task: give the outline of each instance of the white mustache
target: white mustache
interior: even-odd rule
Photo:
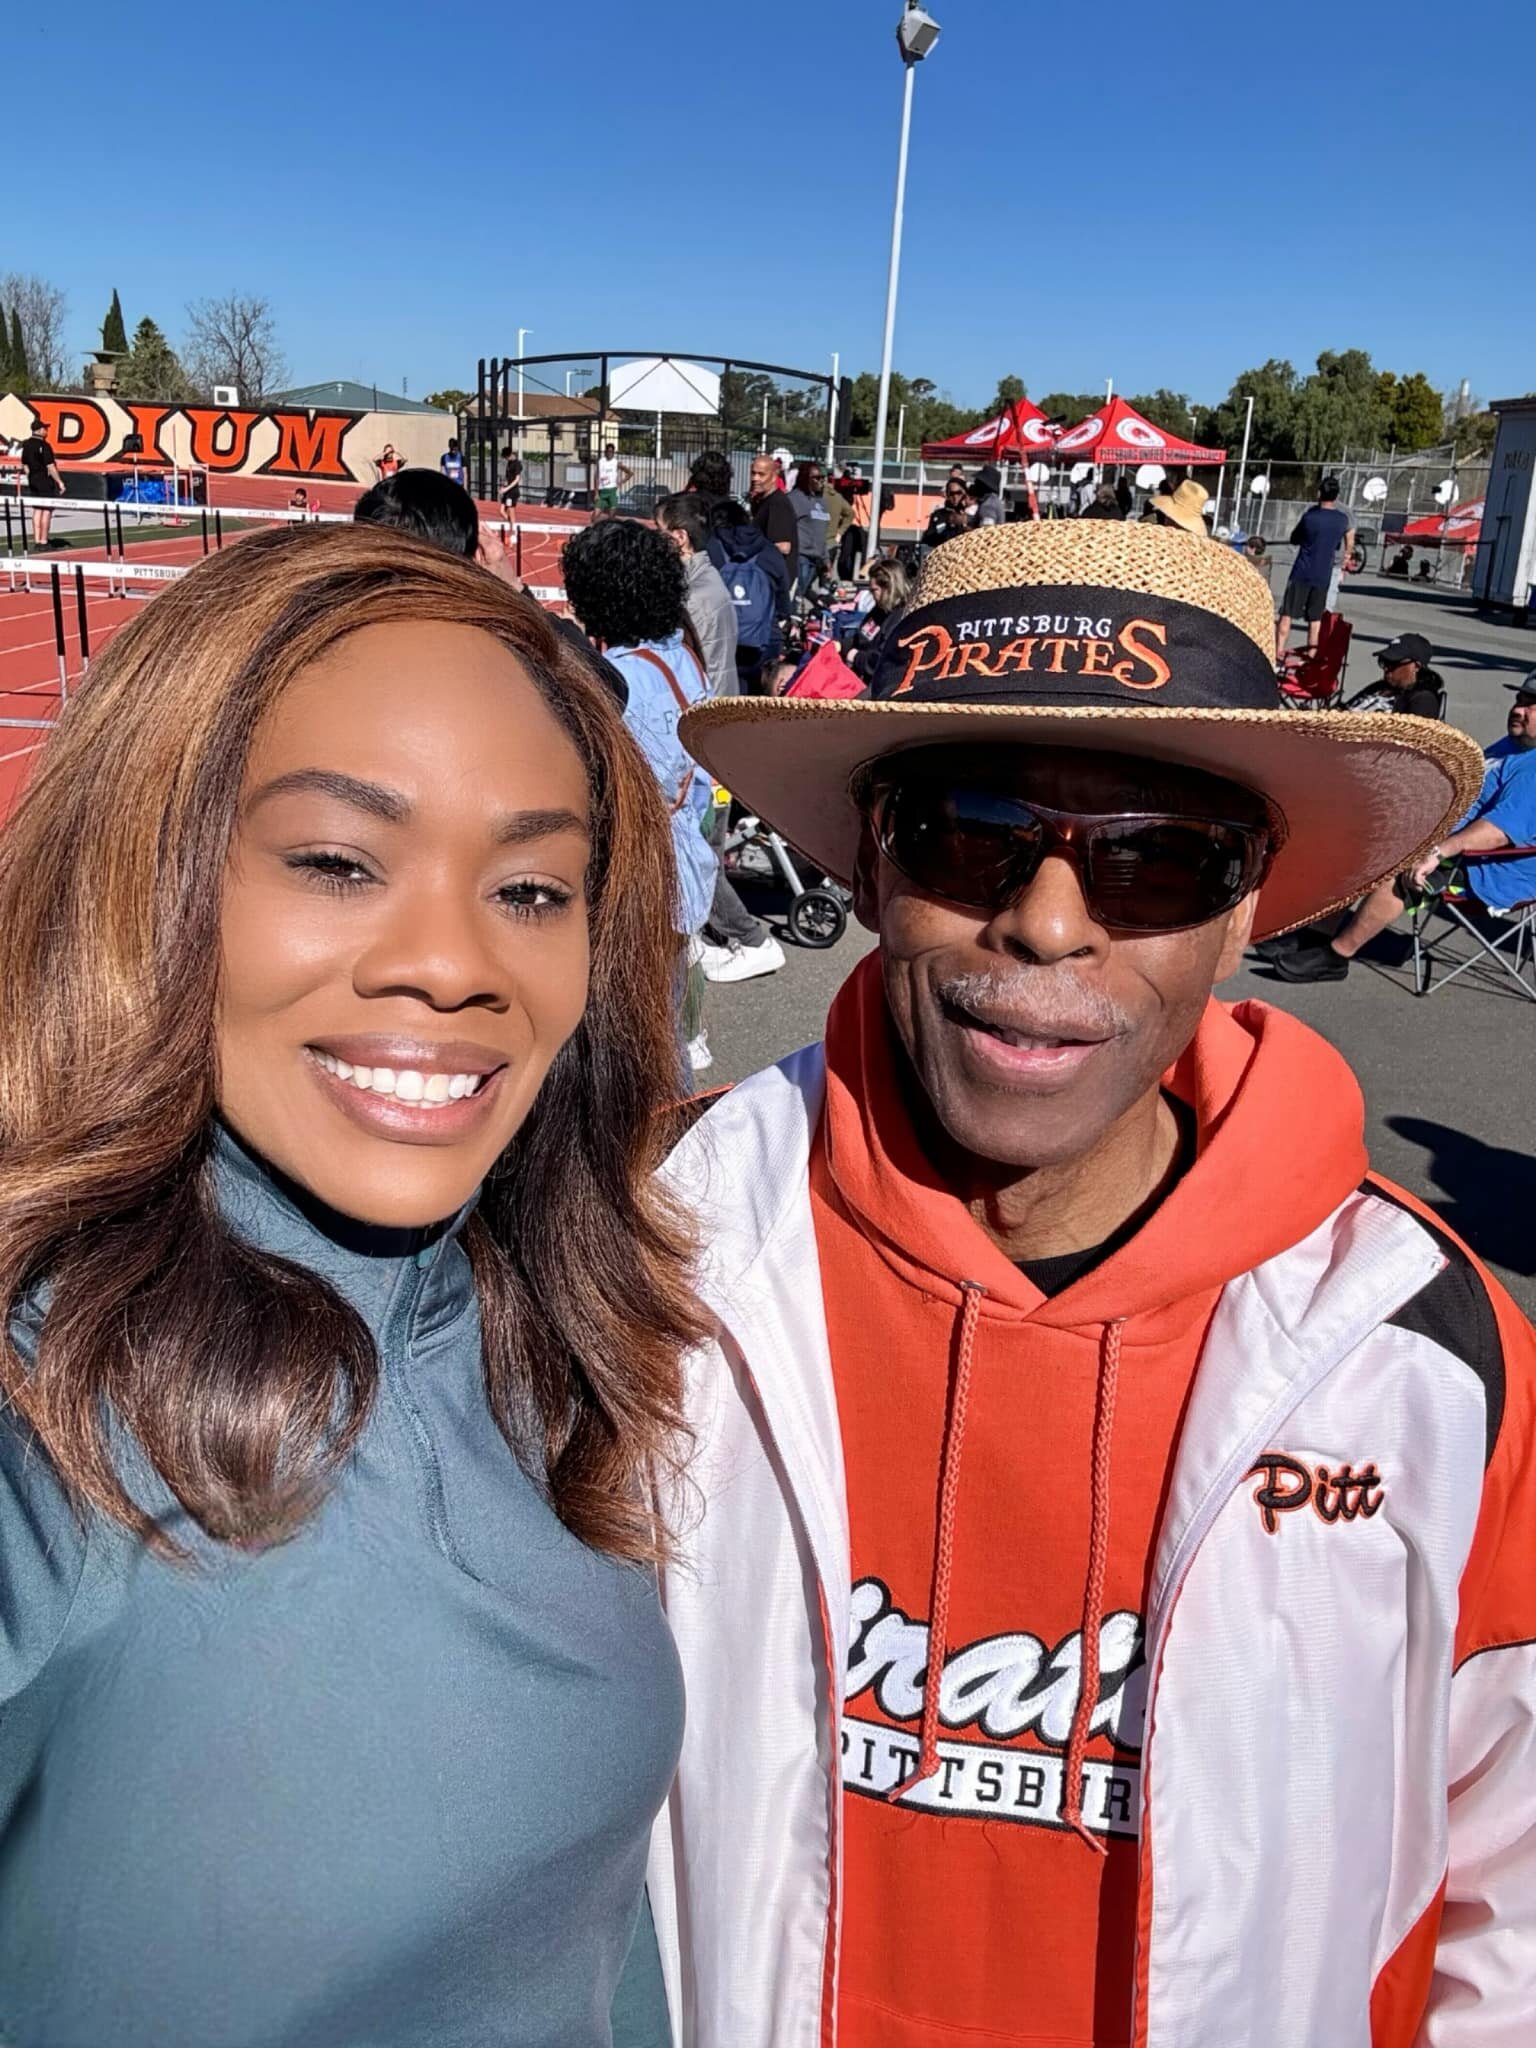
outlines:
[[[992,969],[953,977],[936,986],[942,1000],[989,1022],[1049,1036],[1058,1035],[1098,1039],[1124,1035],[1131,1030],[1133,1021],[1127,1012],[1103,992],[1084,983],[1067,967],[1043,967],[1020,970]]]

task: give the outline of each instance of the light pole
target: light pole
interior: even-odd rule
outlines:
[[[1234,498],[1233,519],[1240,519],[1242,515],[1243,492],[1246,479],[1254,400],[1251,394],[1246,399],[1245,426],[1240,461],[1238,481]]]
[[[916,65],[930,53],[940,36],[940,24],[913,0],[908,0],[896,33],[905,73],[879,392],[873,467],[871,511],[866,565],[874,560],[878,551],[895,319],[898,290],[911,113]]]
[[[831,353],[832,373],[828,419],[828,435],[826,455],[826,467],[829,477],[832,471],[835,459],[835,448],[836,430],[840,423],[837,418],[839,381],[840,377],[840,355],[835,351]]]
[[[524,350],[525,338],[532,330],[521,327],[517,331],[518,363],[517,374],[517,416],[520,421],[524,415],[524,377],[522,361]]]

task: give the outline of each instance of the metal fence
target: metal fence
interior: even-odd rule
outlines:
[[[605,443],[612,443],[625,472],[620,509],[646,515],[662,496],[685,487],[691,462],[708,449],[726,453],[743,494],[752,453],[782,445],[797,455],[825,454],[831,422],[832,380],[826,375],[732,359],[637,351],[598,351],[578,354],[483,358],[477,366],[477,391],[459,421],[471,487],[480,498],[494,497],[505,482],[508,458],[521,459],[523,502],[590,506],[595,496],[595,464]],[[645,408],[645,377],[629,392],[622,372],[662,365],[671,377],[654,377],[654,388],[674,390],[679,410]]]

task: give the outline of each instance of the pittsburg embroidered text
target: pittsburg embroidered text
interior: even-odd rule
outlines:
[[[949,682],[968,675],[994,678],[1023,673],[1066,676],[1103,676],[1133,690],[1151,691],[1163,688],[1170,680],[1172,669],[1156,648],[1167,648],[1168,630],[1164,624],[1138,616],[1115,631],[1111,619],[1044,613],[986,618],[959,625],[954,633],[939,623],[926,623],[897,643],[908,655],[907,669],[889,694],[898,696],[909,693],[918,681]]]

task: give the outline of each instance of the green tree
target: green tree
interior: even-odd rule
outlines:
[[[19,306],[13,306],[11,317],[10,344],[10,373],[17,391],[25,393],[30,387],[31,373],[26,345],[24,340]]]
[[[1319,355],[1315,372],[1304,380],[1297,398],[1294,425],[1295,455],[1304,461],[1325,462],[1338,457],[1346,447],[1373,448],[1381,443],[1386,424],[1377,374],[1366,351],[1353,349],[1341,352],[1325,351]]]
[[[1400,450],[1412,452],[1433,446],[1445,436],[1444,406],[1440,395],[1421,371],[1392,380],[1392,389],[1386,404],[1388,440]]]
[[[1456,422],[1453,433],[1457,461],[1476,460],[1488,461],[1491,457],[1497,433],[1497,416],[1489,409],[1468,414]]]
[[[156,323],[146,316],[135,329],[131,351],[120,367],[115,388],[117,393],[126,398],[178,402],[192,396],[192,387],[180,361]]]
[[[1053,390],[1038,401],[1042,410],[1049,419],[1073,425],[1095,412],[1105,402],[1102,393],[1072,393]]]
[[[450,387],[427,395],[425,402],[430,406],[457,414],[467,409],[471,405],[472,393],[456,388]]]
[[[0,302],[0,395],[15,391],[17,387],[12,371],[10,335],[9,325],[3,302]]]
[[[1261,461],[1287,461],[1296,456],[1295,435],[1299,382],[1294,366],[1285,359],[1269,359],[1262,365],[1242,373],[1206,421],[1201,437],[1204,444],[1223,447],[1235,454],[1242,446],[1248,396],[1254,399],[1250,455]]]
[[[1152,393],[1132,396],[1127,401],[1131,407],[1155,425],[1186,440],[1193,439],[1193,421],[1188,397],[1184,394],[1160,388]]]
[[[1013,405],[1027,396],[1026,384],[1018,376],[1006,375],[1000,378],[995,395],[991,403],[989,416],[997,416],[1010,409]]]
[[[102,325],[102,348],[104,352],[127,353],[128,347],[124,318],[118,292],[114,286],[111,303]]]

